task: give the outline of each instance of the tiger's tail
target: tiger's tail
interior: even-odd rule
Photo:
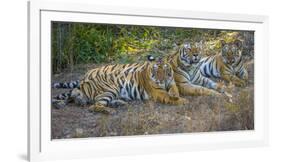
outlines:
[[[52,84],[52,88],[58,89],[60,88],[67,89],[71,89],[78,88],[80,85],[80,80],[75,80],[77,81],[63,82],[57,82]]]
[[[55,100],[68,100],[71,96],[71,92],[73,91],[69,91],[69,92],[62,93],[52,98]]]
[[[59,94],[53,97],[52,98],[51,103],[52,101],[52,105],[55,106],[53,107],[57,109],[61,109],[63,108],[70,102],[71,98],[71,94],[72,90],[71,91]]]

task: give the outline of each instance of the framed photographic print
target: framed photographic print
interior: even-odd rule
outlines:
[[[264,16],[233,14],[133,8],[79,4],[30,1],[28,5],[29,13],[28,75],[29,81],[28,129],[29,135],[28,148],[30,161],[39,161],[47,159],[58,159],[154,153],[240,147],[265,146],[268,140],[267,129],[267,82],[267,52],[268,18]]]

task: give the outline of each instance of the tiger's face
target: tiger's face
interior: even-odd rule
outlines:
[[[181,49],[180,48],[179,55],[179,59],[182,65],[183,64],[185,66],[191,66],[191,64],[198,63],[200,60],[202,55],[203,45],[202,41],[198,42],[195,42],[195,43],[191,45],[190,43],[185,43]]]
[[[192,57],[192,63],[198,63],[200,60],[202,56],[203,46],[203,42],[201,41],[199,42],[195,42],[194,45],[191,46],[190,54]]]
[[[237,40],[235,41],[230,43],[226,43],[226,42],[222,40],[221,42],[222,46],[221,52],[222,54],[223,62],[226,64],[232,65],[239,61],[241,58],[242,48],[241,50],[242,44],[243,43],[239,40]]]
[[[150,64],[150,77],[151,83],[153,87],[159,88],[167,90],[168,89],[170,84],[174,81],[173,75],[173,71],[171,65],[168,63],[161,60],[160,61],[154,62]]]

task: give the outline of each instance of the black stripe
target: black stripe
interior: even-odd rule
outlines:
[[[111,70],[113,71],[116,67],[118,65],[116,64],[114,65],[113,66]]]
[[[133,99],[134,99],[133,95],[132,92],[133,94],[132,89],[132,85],[130,83],[129,86],[130,91],[128,91],[129,93],[130,98]]]
[[[127,93],[130,93],[130,88],[128,84],[125,85],[125,86]]]
[[[135,92],[133,92],[134,94],[134,98],[137,98],[137,91],[135,87],[133,91]]]
[[[211,61],[208,65],[208,70],[209,68],[210,75],[213,75],[212,70],[212,63]]]
[[[209,77],[211,76],[207,73],[207,66],[205,64],[203,71],[204,69],[204,74]]]

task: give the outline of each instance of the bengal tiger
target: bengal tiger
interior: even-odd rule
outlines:
[[[82,105],[91,104],[89,108],[90,110],[110,114],[114,114],[116,111],[112,107],[126,104],[126,101],[137,100],[146,100],[151,99],[155,101],[167,104],[171,104],[180,105],[188,103],[188,100],[180,97],[179,92],[173,77],[174,74],[171,65],[163,60],[160,60],[152,62],[147,61],[143,63],[125,64],[108,65],[93,69],[86,73],[79,83],[78,88],[74,88],[70,93],[59,95],[55,98],[54,103],[58,103],[57,101],[73,100],[77,103]],[[56,83],[57,86],[52,87],[60,88],[59,84]]]
[[[220,83],[217,83],[206,77],[201,74],[200,67],[198,64],[201,59],[202,53],[203,43],[201,40],[199,43],[197,42],[192,45],[188,42],[186,42],[178,48],[180,49],[176,52],[170,55],[166,58],[173,68],[175,81],[178,87],[179,91],[181,95],[219,95],[224,92],[224,85]]]
[[[218,78],[232,83],[237,86],[245,86],[248,79],[248,73],[245,67],[244,62],[242,58],[242,43],[240,40],[236,39],[235,41],[227,43],[223,40],[221,40],[221,52],[215,55],[206,57],[201,59],[200,64],[200,70],[203,75],[207,77],[210,77],[215,79]]]

